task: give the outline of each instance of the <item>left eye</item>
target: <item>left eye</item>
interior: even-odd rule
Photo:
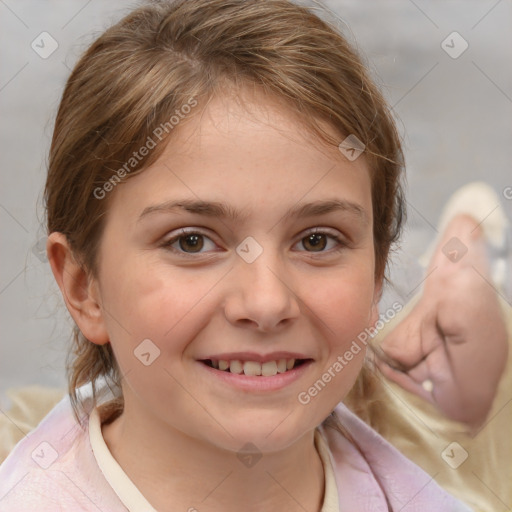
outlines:
[[[164,247],[170,247],[178,252],[191,253],[197,253],[206,252],[202,249],[209,250],[215,249],[216,245],[212,240],[205,235],[195,232],[188,232],[172,238],[165,242]]]
[[[328,250],[332,249],[342,244],[340,238],[334,235],[322,232],[313,232],[302,238],[298,243],[305,249],[309,252],[324,252]]]

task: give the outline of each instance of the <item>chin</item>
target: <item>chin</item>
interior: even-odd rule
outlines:
[[[285,411],[279,411],[278,413],[264,415],[260,409],[253,414],[241,417],[236,421],[232,421],[227,429],[229,433],[222,431],[222,439],[218,439],[217,443],[219,447],[238,453],[245,448],[247,451],[252,446],[256,447],[257,451],[261,453],[269,453],[283,450],[299,440],[308,430],[312,430],[316,425],[310,427],[302,424],[293,418],[293,414]]]

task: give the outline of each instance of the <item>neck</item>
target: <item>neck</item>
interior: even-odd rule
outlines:
[[[169,502],[173,502],[173,509],[194,512],[205,510],[229,512],[242,510],[253,512],[264,510],[270,512],[286,510],[292,512],[319,512],[322,506],[324,490],[324,477],[322,463],[314,445],[314,431],[310,431],[294,444],[279,452],[267,453],[256,462],[249,460],[240,461],[235,452],[224,450],[200,439],[193,438],[166,425],[156,429],[129,417],[127,409],[112,423],[102,426],[102,434],[111,453],[135,485],[156,510],[167,510]],[[146,435],[151,430],[152,436]]]

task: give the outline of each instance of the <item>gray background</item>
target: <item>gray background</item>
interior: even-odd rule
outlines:
[[[373,73],[395,111],[404,138],[407,162],[409,217],[400,258],[405,265],[415,260],[433,237],[442,206],[458,187],[472,180],[484,180],[494,186],[510,219],[512,212],[512,200],[505,199],[503,192],[512,182],[512,4],[510,0],[409,1],[405,0],[379,1],[331,0],[324,4],[330,12],[323,12],[366,56]],[[136,2],[113,0],[0,0],[0,102],[1,122],[0,145],[0,221],[2,242],[0,247],[0,406],[5,400],[4,391],[9,387],[33,384],[65,386],[64,369],[66,348],[70,340],[71,323],[38,242],[44,233],[41,201],[46,159],[54,118],[64,83],[78,56],[101,31],[128,11]],[[457,59],[451,58],[441,47],[441,42],[455,30],[469,43],[469,48]],[[50,33],[59,46],[51,56],[43,60],[30,45],[44,31]]]

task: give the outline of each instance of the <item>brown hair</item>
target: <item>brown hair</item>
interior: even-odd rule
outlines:
[[[327,144],[337,146],[347,136],[354,135],[366,145],[364,154],[372,173],[372,199],[374,214],[375,273],[377,280],[384,277],[388,252],[399,233],[403,214],[403,200],[400,179],[403,162],[400,140],[390,112],[360,59],[341,34],[310,10],[285,0],[184,0],[155,2],[138,8],[102,34],[79,60],[67,82],[58,112],[50,151],[48,176],[45,191],[48,231],[65,234],[77,260],[93,276],[97,275],[97,250],[100,243],[109,199],[105,192],[111,190],[117,183],[139,173],[157,159],[173,129],[172,115],[186,119],[184,106],[195,101],[204,104],[228,84],[235,91],[246,85],[259,86],[269,95],[285,102],[297,115],[307,129]],[[121,406],[120,375],[110,344],[99,346],[88,341],[75,325],[74,345],[68,370],[69,391],[76,417],[81,403],[76,391],[79,386],[91,382],[96,400],[96,380],[101,377],[115,387]],[[159,133],[158,144],[143,155],[138,152],[150,139],[155,142],[155,133]],[[335,138],[323,128],[321,120],[340,134]]]

